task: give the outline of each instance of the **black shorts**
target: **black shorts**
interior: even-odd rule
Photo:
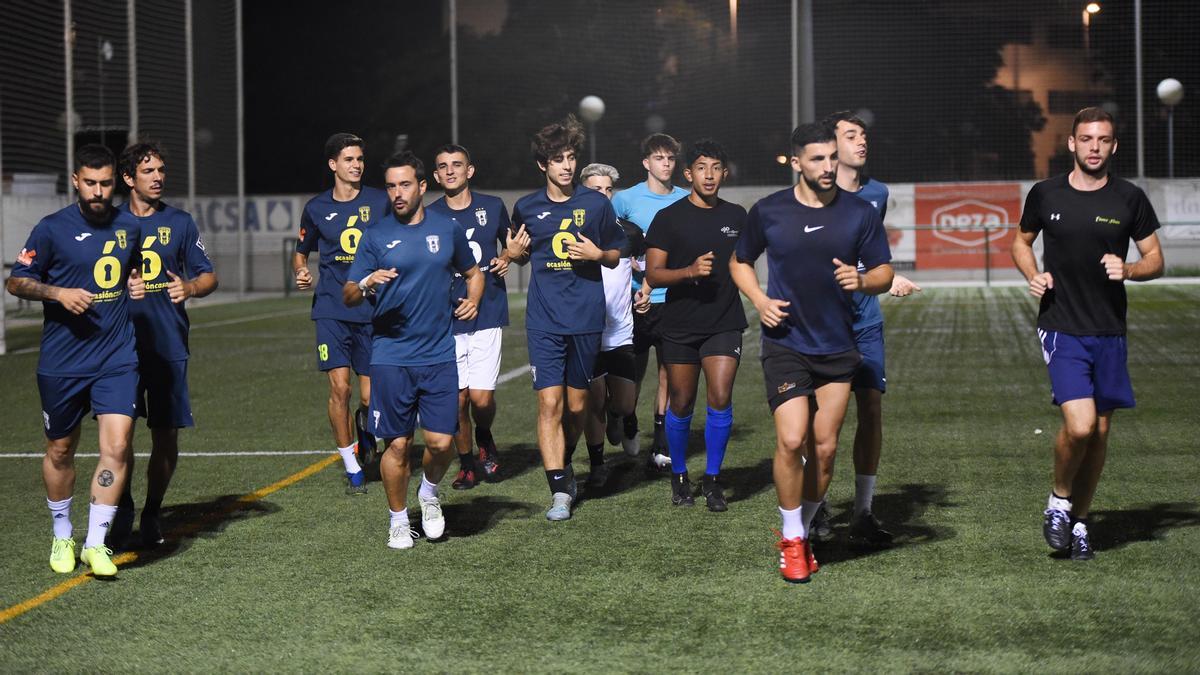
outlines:
[[[644,313],[634,312],[633,317],[634,321],[633,330],[633,349],[636,354],[646,354],[652,346],[661,353],[662,344],[661,325],[661,319],[664,303],[650,304],[649,310]]]
[[[765,340],[762,344],[762,361],[767,398],[772,412],[791,399],[812,394],[816,388],[829,383],[851,383],[863,357],[856,349],[834,354],[820,355],[806,355]]]
[[[610,350],[600,352],[596,359],[593,375],[593,379],[609,376],[625,379],[631,382],[635,381],[636,370],[634,349],[632,345],[622,345]]]
[[[663,337],[661,350],[664,364],[700,364],[703,358],[714,356],[727,356],[740,360],[742,344],[742,333],[739,329],[706,335],[672,335]]]

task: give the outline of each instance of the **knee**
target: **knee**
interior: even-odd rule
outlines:
[[[62,470],[69,468],[73,465],[73,453],[69,439],[57,439],[48,442],[46,450],[46,457],[50,464],[56,469]]]
[[[673,394],[669,397],[668,406],[671,412],[675,417],[680,418],[688,417],[693,414],[695,401],[694,397],[686,398]]]
[[[1073,420],[1069,421],[1064,424],[1063,430],[1069,441],[1073,443],[1083,443],[1089,441],[1096,432],[1097,428],[1095,419],[1086,419],[1082,420]]]
[[[332,402],[343,405],[347,405],[350,399],[351,389],[348,383],[336,382],[338,383],[331,383],[330,392],[330,398]]]
[[[578,398],[573,398],[567,401],[566,409],[568,414],[575,416],[584,414],[587,408],[587,397],[580,397]]]
[[[731,404],[731,391],[726,390],[710,389],[707,395],[707,403],[709,407],[715,410],[726,410]]]

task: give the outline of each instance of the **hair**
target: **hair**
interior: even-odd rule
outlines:
[[[1071,136],[1074,136],[1078,127],[1082,124],[1097,122],[1108,122],[1113,128],[1115,139],[1116,127],[1113,116],[1107,111],[1102,108],[1093,106],[1084,108],[1077,112],[1073,120]]]
[[[436,158],[442,154],[450,154],[461,153],[466,157],[468,165],[472,163],[470,152],[464,146],[454,143],[447,143],[437,148],[434,153],[434,162],[436,167]]]
[[[678,155],[681,149],[681,145],[676,139],[669,135],[664,133],[654,133],[643,139],[641,143],[641,150],[643,159],[648,157],[660,150],[667,151],[674,155]]]
[[[865,131],[868,125],[855,113],[849,110],[845,110],[832,113],[825,117],[822,122],[833,128],[836,132],[837,123],[844,121],[856,125]]]
[[[82,168],[99,169],[116,166],[116,161],[113,153],[108,147],[98,144],[86,144],[76,149],[74,159],[76,173]]]
[[[569,150],[573,150],[578,156],[585,141],[585,136],[583,126],[573,114],[569,114],[564,120],[547,125],[537,132],[532,141],[532,152],[536,160],[541,164],[546,164],[550,158]]]
[[[823,121],[803,124],[795,128],[790,137],[791,146],[794,152],[802,150],[807,144],[831,142],[836,140],[836,135],[833,127]]]
[[[582,182],[591,177],[600,176],[609,177],[615,185],[619,178],[619,173],[617,169],[611,165],[600,163],[593,163],[584,167],[580,174],[580,181]]]
[[[728,166],[728,157],[723,147],[716,141],[711,138],[702,138],[691,143],[688,147],[685,156],[685,166],[689,167],[698,159],[703,156],[718,160],[724,165]]]
[[[365,151],[365,145],[363,139],[354,134],[346,133],[335,133],[327,139],[324,146],[327,159],[332,160],[336,160],[339,156],[342,150],[348,147],[358,147]]]
[[[128,176],[132,178],[136,176],[137,168],[142,162],[153,156],[165,161],[163,152],[155,142],[145,141],[133,144],[125,148],[120,157],[117,166],[121,175]]]
[[[388,169],[407,166],[413,168],[418,181],[426,181],[425,164],[412,151],[401,151],[390,156],[384,161],[383,168],[385,175]]]

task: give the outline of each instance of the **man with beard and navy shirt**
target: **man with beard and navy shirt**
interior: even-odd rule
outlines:
[[[72,183],[78,195],[78,201],[42,219],[32,230],[6,284],[8,292],[20,298],[43,303],[44,321],[37,375],[47,445],[42,470],[54,532],[49,566],[57,573],[71,573],[76,565],[70,510],[75,484],[74,459],[80,436],[82,417],[91,409],[99,428],[99,458],[92,480],[87,535],[80,557],[96,577],[112,577],[118,573],[104,539],[112,524],[127,473],[130,434],[135,413],[138,381],[134,330],[129,314],[129,300],[142,300],[145,285],[139,275],[141,231],[137,220],[111,206],[116,177],[114,155],[104,146],[89,144],[77,149]]]

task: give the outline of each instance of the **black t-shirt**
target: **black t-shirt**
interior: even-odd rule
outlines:
[[[647,233],[646,246],[667,252],[666,267],[670,269],[685,268],[706,252],[713,251],[712,274],[693,283],[684,282],[668,288],[661,319],[664,337],[682,339],[734,330],[745,330],[747,322],[738,291],[729,273],[728,263],[748,215],[741,206],[720,199],[714,208],[699,208],[684,198],[658,211]]]
[[[1130,238],[1139,242],[1160,227],[1154,209],[1143,191],[1128,181],[1111,176],[1105,186],[1096,191],[1080,191],[1070,186],[1067,174],[1036,183],[1028,194],[1020,223],[1021,232],[1044,234],[1044,270],[1052,275],[1053,287],[1042,296],[1038,319],[1038,328],[1078,335],[1124,335],[1126,328],[1127,299],[1123,282],[1108,280],[1101,259],[1107,253],[1126,259]]]

